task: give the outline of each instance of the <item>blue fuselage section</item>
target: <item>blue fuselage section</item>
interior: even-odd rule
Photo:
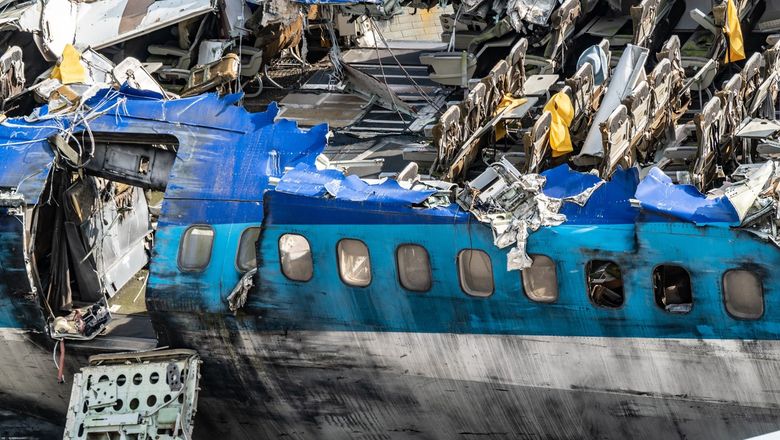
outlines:
[[[570,224],[543,228],[529,236],[528,253],[545,255],[555,261],[560,298],[552,304],[534,302],[524,293],[521,272],[506,270],[507,251],[494,247],[490,229],[456,207],[427,209],[387,207],[374,204],[310,198],[270,192],[266,202],[267,215],[260,246],[259,290],[249,296],[248,312],[263,317],[256,324],[266,329],[343,330],[401,332],[672,338],[776,339],[780,334],[776,311],[780,309],[780,280],[774,268],[780,264],[780,250],[748,233],[718,223],[704,227],[682,222],[662,221],[584,225]],[[730,269],[747,269],[759,275],[764,289],[765,313],[760,319],[751,321],[732,318],[724,307],[721,278]],[[688,314],[671,314],[657,305],[654,295],[652,274],[656,265],[675,264],[688,270],[693,288],[693,307]],[[593,260],[610,260],[621,266],[625,297],[623,306],[612,310],[594,305],[587,293],[586,265]],[[490,255],[495,291],[487,298],[467,296],[460,284],[456,256],[463,249],[479,249]],[[405,290],[400,284],[395,251],[401,244],[418,244],[429,252],[433,283],[431,290],[423,293]],[[280,271],[278,237],[288,233],[301,234],[311,243],[314,272],[310,282],[289,281]],[[337,263],[337,242],[345,238],[362,240],[369,248],[372,281],[368,287],[352,287],[342,283]]]

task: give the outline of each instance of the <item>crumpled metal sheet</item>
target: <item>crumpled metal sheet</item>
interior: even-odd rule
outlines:
[[[692,185],[675,185],[669,177],[659,169],[654,167],[649,173],[639,184],[636,191],[635,197],[639,202],[642,210],[654,213],[673,217],[698,224],[727,223],[732,226],[737,226],[740,222],[739,215],[732,204],[726,196],[709,196],[701,193]]]
[[[377,184],[370,184],[354,175],[345,175],[340,170],[331,169],[317,170],[315,166],[302,162],[290,171],[286,172],[276,187],[276,191],[312,197],[328,197],[342,200],[362,202],[373,202],[385,204],[417,205],[422,203],[435,193],[435,190],[422,190],[406,189],[400,186],[395,180],[389,179]]]
[[[507,8],[507,12],[513,27],[518,32],[523,32],[524,28],[522,21],[541,26],[547,25],[551,15],[558,3],[558,0],[509,0]]]
[[[475,215],[479,221],[490,225],[493,232],[494,245],[501,249],[514,245],[507,254],[507,270],[521,270],[531,266],[532,261],[526,252],[526,244],[530,231],[535,231],[544,226],[557,226],[567,221],[566,216],[560,212],[565,202],[570,202],[583,205],[587,203],[588,198],[604,184],[603,180],[589,174],[571,173],[567,166],[557,167],[551,175],[558,183],[552,185],[549,191],[559,197],[552,197],[544,192],[548,178],[540,174],[520,174],[506,159],[494,164],[480,176],[470,182],[457,198],[461,207]]]
[[[634,168],[624,170],[619,167],[609,181],[604,181],[593,174],[574,171],[564,164],[541,173],[547,180],[543,189],[545,194],[552,197],[560,198],[570,203],[565,203],[559,212],[566,216],[566,224],[633,224],[636,220],[639,210],[631,205],[630,200],[634,198],[639,179],[638,169]]]

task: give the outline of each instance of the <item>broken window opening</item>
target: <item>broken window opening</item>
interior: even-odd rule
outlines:
[[[244,273],[256,267],[257,263],[257,244],[260,233],[260,227],[250,227],[244,230],[239,240],[239,244],[237,252],[237,257],[236,264],[239,272]]]
[[[367,246],[362,241],[354,239],[343,239],[338,242],[337,248],[339,273],[342,280],[346,285],[357,287],[366,287],[370,284],[372,279],[370,257]]]
[[[92,133],[91,137],[83,131],[70,138],[67,144],[56,138],[52,139],[52,148],[56,149],[74,166],[83,167],[88,174],[131,185],[139,186],[145,189],[164,190],[174,163],[179,146],[179,141],[175,136],[166,134],[122,133]]]
[[[528,298],[535,302],[550,303],[557,301],[559,295],[556,266],[554,261],[545,255],[529,255],[532,260],[532,265],[524,269],[521,274],[524,292]]]
[[[284,234],[279,239],[278,244],[280,261],[282,272],[289,280],[305,282],[311,280],[313,273],[313,263],[310,245],[307,239],[301,235],[295,234]]]
[[[599,307],[610,308],[620,308],[624,302],[624,289],[621,269],[615,262],[607,260],[590,260],[586,266],[587,282],[588,294],[592,302]]]
[[[727,311],[733,318],[748,320],[756,320],[762,317],[764,313],[763,288],[762,283],[758,276],[753,272],[749,270],[739,269],[733,269],[724,273],[722,281],[722,285],[725,305]]]
[[[658,306],[669,313],[677,313],[682,314],[690,312],[693,306],[692,287],[689,273],[682,266],[667,264],[656,266],[653,272],[653,284],[655,301]]]
[[[208,225],[195,225],[189,227],[183,235],[180,244],[178,263],[179,267],[182,272],[201,272],[205,270],[210,262],[212,252],[215,233],[214,229]]]
[[[405,289],[417,292],[425,292],[430,290],[432,285],[432,276],[429,255],[426,249],[419,245],[409,244],[405,244],[398,247],[396,253],[396,262],[398,270],[400,284]]]
[[[491,259],[487,253],[481,250],[475,249],[465,249],[460,251],[457,258],[460,283],[462,290],[470,296],[481,297],[488,297],[492,295],[494,290],[494,284]]]

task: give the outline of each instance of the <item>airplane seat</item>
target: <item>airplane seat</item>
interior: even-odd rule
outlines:
[[[590,116],[594,110],[593,105],[593,100],[595,89],[593,70],[593,66],[588,63],[584,63],[572,77],[565,80],[566,87],[571,91],[571,99],[574,110],[574,115],[570,128],[572,139],[586,136]],[[576,136],[582,132],[582,136]]]
[[[524,136],[524,145],[526,162],[524,172],[537,173],[541,171],[542,163],[549,150],[549,137],[552,121],[552,114],[548,111],[544,111],[541,117],[538,118],[531,129]]]
[[[701,192],[706,192],[715,177],[716,171],[716,162],[718,153],[717,148],[720,141],[722,121],[724,116],[719,97],[713,97],[704,107],[701,112],[695,116],[694,121],[696,129],[697,149],[695,161],[691,173],[692,182]]]
[[[524,87],[526,79],[525,64],[525,59],[527,54],[528,44],[528,40],[522,37],[512,48],[506,60],[510,67],[509,80],[509,87],[513,96],[522,96],[524,93]]]
[[[623,104],[627,107],[630,124],[630,145],[645,156],[647,146],[645,141],[648,137],[647,133],[649,126],[651,103],[651,95],[649,86],[646,80],[637,84],[629,95],[624,99]]]
[[[444,113],[437,124],[433,127],[432,131],[434,144],[437,149],[437,162],[439,166],[449,164],[456,155],[460,146],[464,139],[462,131],[460,109],[459,105],[451,105]]]
[[[603,157],[600,169],[600,176],[605,179],[608,179],[619,165],[626,167],[631,166],[634,162],[634,153],[631,148],[631,123],[627,107],[621,104],[612,112],[605,122],[600,127],[602,135],[603,149]]]
[[[672,72],[672,64],[666,57],[656,65],[648,76],[648,84],[650,88],[651,102],[650,106],[652,118],[651,126],[653,135],[657,135],[666,129],[669,124],[673,123],[671,116],[672,84],[673,77]]]

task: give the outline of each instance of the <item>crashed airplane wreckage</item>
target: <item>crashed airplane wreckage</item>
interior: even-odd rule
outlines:
[[[0,354],[0,407],[15,414],[13,432],[47,438],[65,429],[65,438],[263,438],[267,437],[334,438],[370,436],[450,438],[472,436],[740,438],[777,430],[778,296],[778,202],[780,126],[776,119],[780,45],[742,39],[764,3],[728,1],[705,13],[691,7],[691,32],[665,35],[657,24],[674,28],[676,2],[644,1],[610,11],[620,28],[606,27],[594,13],[596,2],[551,2],[541,15],[514,15],[534,8],[520,1],[456,6],[447,39],[462,48],[460,19],[488,7],[512,27],[473,34],[464,49],[420,53],[420,62],[432,61],[430,78],[453,103],[427,102],[429,113],[403,101],[388,85],[355,68],[334,44],[332,62],[351,82],[347,89],[404,118],[416,115],[416,136],[431,139],[404,148],[402,166],[376,174],[326,158],[327,125],[304,129],[281,117],[276,103],[258,114],[244,110],[238,93],[172,95],[141,62],[114,63],[91,49],[65,45],[56,69],[35,93],[48,104],[0,123]],[[479,51],[487,43],[505,52],[489,70],[479,60],[492,50]],[[134,283],[143,306],[117,302]],[[708,45],[695,56],[686,55],[691,40]],[[572,35],[594,44],[573,51]],[[455,74],[445,60],[461,50]],[[70,397],[61,383],[74,377]],[[95,60],[109,63],[96,75]]]

